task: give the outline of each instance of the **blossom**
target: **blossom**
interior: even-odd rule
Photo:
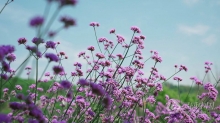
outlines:
[[[186,66],[182,65],[181,64],[179,70],[181,71],[182,70],[187,71],[188,69]]]
[[[61,17],[60,21],[63,23],[65,28],[69,28],[68,27],[76,25],[76,24],[75,20],[70,17],[66,16],[62,17]]]
[[[117,35],[117,39],[118,43],[121,43],[125,41],[125,38],[123,36]]]
[[[140,39],[144,40],[145,38],[146,37],[142,35],[141,34]]]
[[[0,45],[0,61],[2,61],[5,57],[7,54],[12,53],[16,50],[15,49],[14,46],[8,45]]]
[[[207,114],[199,114],[198,117],[200,119],[203,121],[209,121],[210,119]]]
[[[28,66],[24,69],[27,70],[31,70],[31,67]]]
[[[39,43],[44,43],[44,40],[40,38],[34,37],[32,40],[33,43],[37,45],[41,44]]]
[[[44,22],[44,18],[40,16],[35,16],[37,17],[34,17],[31,19],[29,24],[31,25],[29,26],[36,27],[42,25]]]
[[[60,3],[60,7],[66,6],[70,5],[68,6],[75,6],[77,4],[77,0],[58,0]]]
[[[11,121],[11,117],[6,114],[0,114],[0,118],[2,123],[4,122],[5,123],[10,123]]]
[[[5,80],[8,80],[8,78],[7,74],[0,74],[1,78]]]
[[[87,48],[88,50],[93,51],[95,50],[94,46],[91,46]]]
[[[115,33],[115,29],[111,29],[109,32],[110,34]]]
[[[59,73],[64,71],[63,68],[64,67],[59,66],[55,66],[54,65],[53,70],[55,74],[59,74]]]
[[[11,62],[15,61],[16,57],[13,53],[10,53],[10,54],[6,56],[6,59],[10,62]]]
[[[51,61],[58,62],[59,60],[59,58],[57,57],[58,56],[52,53],[46,53],[45,56],[48,60],[49,58],[49,62],[53,62]]]
[[[178,82],[183,80],[179,77],[175,77],[173,79],[178,81]]]
[[[100,23],[95,22],[91,22],[90,25],[91,26],[95,27],[96,25],[98,28],[99,24]]]
[[[112,100],[110,96],[108,94],[103,100],[104,107],[106,108],[110,108],[110,107],[112,104]]]
[[[11,102],[10,104],[9,102],[9,107],[14,110],[20,110],[24,108],[24,105],[16,102]]]
[[[4,72],[9,72],[10,70],[10,65],[4,61],[2,63],[2,70],[6,71]]]
[[[27,40],[24,38],[19,38],[18,41],[19,45],[22,44],[26,44]]]
[[[96,56],[100,59],[105,58],[105,56],[103,54],[99,53],[97,53]]]
[[[70,81],[65,80],[63,82],[62,80],[60,84],[63,88],[68,89],[73,85],[69,82]]]
[[[16,85],[16,89],[18,90],[22,90],[22,87],[20,85]]]
[[[132,30],[137,33],[140,33],[141,32],[139,28],[135,26],[132,26],[131,29]]]
[[[91,83],[90,85],[92,89],[92,91],[93,93],[98,95],[103,96],[105,93],[104,88],[103,90],[102,86],[99,85],[94,83]]]
[[[146,100],[148,102],[152,104],[154,104],[156,101],[154,97],[153,96],[149,96]]]
[[[46,49],[47,48],[55,49],[56,43],[52,41],[47,41],[45,47],[46,45]]]

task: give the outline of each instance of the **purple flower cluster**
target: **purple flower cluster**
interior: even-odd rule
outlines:
[[[71,26],[75,26],[76,24],[75,20],[70,17],[64,16],[66,17],[62,17],[60,20],[64,25],[65,28],[67,28]]]
[[[58,62],[59,60],[59,58],[57,57],[58,56],[52,53],[46,53],[45,56],[45,58],[49,59],[49,63],[50,62],[54,61],[52,62]]]
[[[158,96],[164,95],[163,90],[163,83],[172,78],[179,82],[183,80],[175,75],[182,71],[188,72],[188,68],[183,65],[179,66],[175,65],[175,73],[168,79],[161,74],[156,65],[162,62],[162,58],[157,51],[150,50],[151,56],[146,60],[144,56],[144,41],[146,37],[140,34],[141,30],[135,26],[130,27],[133,33],[132,39],[128,41],[122,36],[116,33],[115,29],[111,29],[109,33],[116,37],[116,45],[110,40],[104,37],[98,38],[96,37],[100,52],[96,52],[94,45],[87,48],[90,53],[80,52],[78,57],[86,61],[87,65],[84,70],[84,63],[80,61],[73,64],[73,70],[69,76],[66,72],[63,67],[62,61],[67,59],[68,52],[58,51],[57,47],[60,42],[47,41],[43,52],[39,47],[44,41],[44,37],[48,32],[50,25],[43,32],[44,21],[44,17],[36,16],[30,20],[30,26],[39,28],[38,37],[33,38],[32,42],[36,46],[30,46],[26,45],[27,41],[25,38],[18,39],[18,45],[23,44],[36,61],[36,78],[35,83],[27,83],[28,91],[22,85],[14,84],[14,90],[2,87],[10,80],[17,70],[12,70],[9,65],[15,61],[16,57],[13,53],[15,50],[13,46],[5,45],[0,45],[0,66],[1,70],[0,77],[0,90],[0,103],[7,103],[12,112],[5,114],[0,114],[0,122],[10,123],[16,121],[21,123],[25,122],[32,123],[44,123],[48,122],[55,123],[79,122],[92,123],[100,122],[107,123],[119,122],[130,123],[136,122],[145,123],[158,122],[179,123],[212,122],[220,123],[220,106],[211,109],[210,106],[191,106],[182,101],[179,94],[179,99],[174,99],[166,95],[162,97],[165,103],[158,102]],[[196,77],[189,78],[194,82],[198,88],[204,84],[204,91],[198,90],[198,99],[202,102],[213,102],[217,100],[218,90],[215,88],[220,80],[216,80],[216,85],[202,81]],[[49,60],[48,64],[52,62],[59,62],[59,65],[53,65],[53,74],[46,72],[48,66],[44,70],[41,77],[38,76],[39,63],[38,60],[44,55]],[[77,0],[47,0],[49,4],[56,1],[59,5],[59,9],[66,6],[76,6]],[[60,18],[64,28],[77,25],[75,20],[67,16]],[[144,72],[145,62],[150,59],[154,62],[154,66],[150,67],[149,72]],[[205,62],[205,73],[211,71],[212,62]],[[96,27],[101,26],[96,22],[89,23],[93,28],[96,35]],[[61,30],[49,33],[49,37],[52,37]],[[28,78],[32,67],[26,67]],[[51,49],[55,49],[56,54],[46,52]],[[118,48],[125,51],[119,53],[115,53]],[[9,102],[15,99],[19,102]],[[102,52],[102,47],[105,52]],[[189,93],[187,97],[191,95]]]
[[[40,16],[35,16],[37,17],[33,17],[30,21],[30,26],[35,27],[42,25],[44,22],[44,18]]]
[[[5,57],[9,54],[14,52],[15,50],[15,48],[13,46],[9,45],[0,45],[0,61],[3,61]]]

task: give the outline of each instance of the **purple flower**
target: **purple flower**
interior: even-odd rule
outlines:
[[[24,108],[24,105],[16,102],[11,102],[10,104],[9,102],[9,107],[14,110],[20,110]]]
[[[88,50],[93,51],[95,50],[94,46],[91,46],[87,48]]]
[[[173,79],[178,81],[178,82],[183,80],[179,77],[175,77]]]
[[[110,34],[115,33],[115,29],[111,29],[110,32]]]
[[[26,44],[27,40],[24,38],[19,38],[18,41],[19,45],[22,44]]]
[[[76,5],[77,1],[78,0],[59,0],[61,8],[63,6],[67,6],[68,5],[72,6]]]
[[[36,52],[37,50],[36,46],[26,46],[26,49],[33,52]]]
[[[132,26],[131,29],[132,30],[137,33],[140,33],[141,32],[139,28],[135,26]]]
[[[46,48],[48,48],[55,49],[56,43],[52,41],[47,41],[46,44]]]
[[[104,107],[106,108],[110,108],[110,107],[112,104],[112,100],[110,96],[108,94],[103,100]]]
[[[6,72],[10,71],[10,67],[9,64],[4,61],[2,63],[2,69]]]
[[[22,90],[22,87],[20,85],[16,85],[16,89],[18,90]]]
[[[34,117],[38,119],[39,120],[43,119],[43,114],[41,110],[39,109],[34,105],[34,106],[30,108],[32,109],[28,108],[30,109],[29,115]]]
[[[73,91],[70,90],[70,92],[69,90],[66,96],[68,99],[72,99],[73,97]]]
[[[44,18],[40,16],[35,16],[37,17],[33,17],[30,21],[30,26],[35,27],[42,25],[44,21]]]
[[[40,58],[42,57],[42,54],[39,50],[36,54],[37,57]]]
[[[80,79],[78,83],[79,84],[82,86],[88,86],[89,84],[89,82],[88,81],[84,79]]]
[[[55,74],[59,74],[59,73],[64,71],[63,68],[64,67],[59,66],[55,66],[54,65],[53,70]]]
[[[12,53],[16,50],[15,49],[13,46],[7,45],[0,45],[0,61],[2,61],[5,57],[7,54]]]
[[[48,34],[49,37],[54,37],[56,34],[56,32],[50,31]]]
[[[37,45],[41,44],[39,43],[44,43],[44,40],[40,38],[34,37],[32,40],[33,43]]]
[[[148,102],[152,104],[154,104],[156,101],[154,97],[153,96],[149,96],[146,100]]]
[[[35,119],[31,119],[31,117],[28,121],[28,123],[39,123],[39,121]]]
[[[7,74],[1,74],[1,78],[4,80],[8,80],[8,78]]]
[[[100,96],[103,96],[105,94],[105,90],[102,88],[103,87],[99,85],[94,83],[91,83],[90,85],[92,89],[92,91],[95,95],[96,94]]]
[[[210,119],[207,114],[199,114],[198,117],[200,119],[203,121],[209,121]]]
[[[71,88],[72,85],[69,81],[65,80],[60,83],[60,84],[63,88],[67,89]]]
[[[6,114],[0,114],[0,123],[11,123],[11,117]]]
[[[21,100],[25,99],[25,96],[22,94],[17,94],[16,97],[17,99]]]
[[[67,28],[71,26],[77,25],[76,24],[75,20],[70,17],[64,16],[66,17],[62,17],[60,20],[63,24],[64,22],[64,27]]]
[[[91,22],[90,25],[91,26],[95,27],[96,25],[98,28],[99,24],[100,23],[95,22]]]
[[[58,56],[52,53],[46,53],[45,56],[48,60],[49,58],[49,62],[53,62],[51,61],[58,62],[59,60],[59,58],[57,57]]]
[[[10,62],[11,62],[15,61],[16,57],[12,52],[11,55],[10,53],[7,57],[6,55],[6,59]]]

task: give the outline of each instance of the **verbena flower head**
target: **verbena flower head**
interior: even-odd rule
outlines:
[[[8,80],[8,75],[6,74],[0,74],[1,78],[4,80]]]
[[[12,119],[11,118],[11,117],[6,114],[0,114],[0,121],[3,123],[10,123]]]
[[[0,45],[0,61],[2,61],[5,57],[6,56],[10,53],[13,53],[15,50],[14,46],[8,45]]]
[[[27,41],[26,38],[19,38],[18,41],[19,45],[22,44],[26,44]]]
[[[99,85],[94,83],[91,83],[90,85],[92,89],[92,92],[95,94],[102,96],[105,94],[105,90],[102,88],[103,87]]]
[[[96,27],[95,26],[99,27],[100,26],[98,22],[92,22],[91,21],[90,26]]]
[[[57,74],[58,74],[64,71],[63,68],[64,67],[58,66],[54,66],[53,69],[54,73]]]
[[[3,61],[2,64],[2,70],[6,72],[9,72],[10,70],[10,66],[7,62]]]
[[[45,47],[46,45],[46,49],[47,48],[55,49],[56,43],[52,41],[47,41]]]
[[[179,82],[183,80],[179,77],[174,77],[173,79],[178,81]]]
[[[67,89],[71,88],[72,84],[68,81],[67,80],[63,80],[63,82],[62,80],[60,84],[63,88]]]
[[[69,6],[75,6],[76,5],[78,1],[76,0],[58,0],[60,4],[60,7]]]
[[[58,62],[59,60],[59,58],[57,57],[58,56],[52,53],[46,53],[45,56],[48,60],[49,58],[49,62],[53,62],[51,61],[55,62]]]
[[[111,29],[109,32],[110,34],[115,33],[115,29]]]
[[[103,100],[103,104],[105,108],[110,108],[112,104],[112,100],[110,96],[108,94]]]
[[[65,28],[67,28],[71,26],[75,26],[76,24],[75,20],[73,18],[66,16],[62,17],[61,17],[60,21],[63,23]]]
[[[89,86],[89,82],[88,81],[84,79],[80,79],[78,82],[78,84],[80,84],[82,86]]]
[[[40,38],[34,37],[32,40],[33,43],[37,45],[41,44],[39,43],[44,43],[44,40]]]
[[[6,58],[9,62],[11,62],[15,61],[16,57],[13,53],[11,53],[7,55]]]
[[[138,27],[134,26],[132,26],[131,29],[132,30],[136,33],[141,33],[140,29]]]
[[[87,48],[88,50],[93,51],[95,50],[95,47],[93,46],[91,46]]]
[[[29,26],[36,27],[42,25],[44,22],[44,18],[40,16],[35,16],[37,17],[34,17],[31,19],[29,24],[31,25]]]

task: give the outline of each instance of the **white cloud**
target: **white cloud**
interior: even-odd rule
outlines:
[[[197,25],[192,27],[192,26],[183,25],[179,25],[178,29],[179,31],[188,35],[202,35],[206,33],[209,29],[209,26],[203,25]]]
[[[215,43],[217,40],[216,36],[214,34],[210,35],[201,41],[203,42],[207,44],[207,45],[211,45]]]
[[[199,2],[199,0],[183,0],[184,3],[191,6],[192,5],[193,5]]]

